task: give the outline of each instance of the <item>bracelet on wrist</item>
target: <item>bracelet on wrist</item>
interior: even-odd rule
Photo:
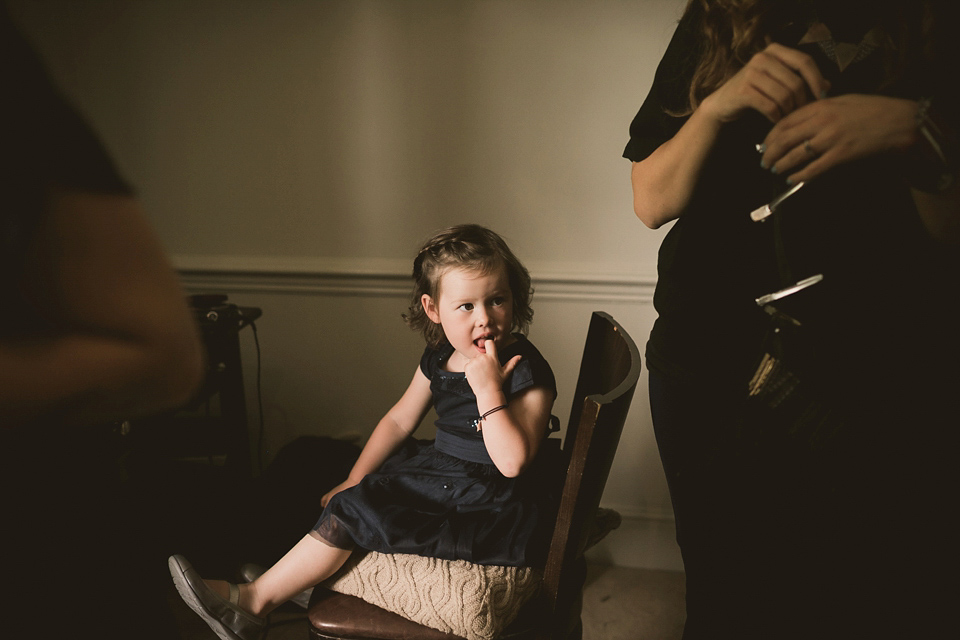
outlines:
[[[482,422],[489,416],[497,412],[508,408],[508,405],[505,404],[495,407],[484,413],[473,423],[475,427],[478,432],[482,430]]]

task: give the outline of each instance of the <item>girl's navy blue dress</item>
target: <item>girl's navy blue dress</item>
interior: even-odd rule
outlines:
[[[387,553],[405,553],[447,559],[461,559],[480,564],[511,566],[538,566],[543,563],[554,516],[559,475],[551,448],[543,446],[533,466],[515,479],[502,476],[489,458],[483,440],[483,432],[475,429],[479,416],[476,399],[463,373],[447,372],[441,367],[455,350],[448,344],[425,349],[419,368],[429,380],[438,417],[436,441],[409,440],[375,472],[368,474],[359,484],[332,497],[311,534],[328,544],[343,549],[361,548]],[[498,355],[502,364],[517,354],[523,357],[503,387],[508,401],[531,387],[544,387],[556,396],[556,384],[552,369],[536,348],[523,335],[516,334],[517,340]]]

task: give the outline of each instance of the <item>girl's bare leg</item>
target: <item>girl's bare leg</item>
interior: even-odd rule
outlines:
[[[315,585],[330,576],[344,564],[352,552],[330,546],[308,534],[307,534],[275,564],[254,582],[239,585],[240,591],[240,607],[256,616],[263,616],[302,591]],[[222,596],[226,596],[228,590],[227,583],[220,581],[206,581],[209,586]]]

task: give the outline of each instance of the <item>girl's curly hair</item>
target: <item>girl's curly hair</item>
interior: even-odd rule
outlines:
[[[413,270],[414,287],[407,313],[403,314],[403,318],[410,328],[421,332],[428,344],[435,347],[445,340],[441,326],[431,321],[424,311],[421,300],[424,293],[437,300],[442,275],[451,268],[465,268],[488,273],[501,267],[505,269],[512,295],[513,309],[513,329],[525,333],[532,321],[533,313],[531,305],[533,290],[529,273],[499,235],[479,225],[467,224],[447,228],[437,233],[423,244],[415,259]]]

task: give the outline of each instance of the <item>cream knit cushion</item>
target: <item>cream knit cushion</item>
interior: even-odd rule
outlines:
[[[364,555],[355,554],[341,570],[321,585],[334,591],[359,597],[370,603],[424,625],[471,640],[491,640],[516,617],[522,605],[536,593],[542,576],[532,568],[476,565],[462,560],[451,561],[404,554],[387,554],[369,552]]]

